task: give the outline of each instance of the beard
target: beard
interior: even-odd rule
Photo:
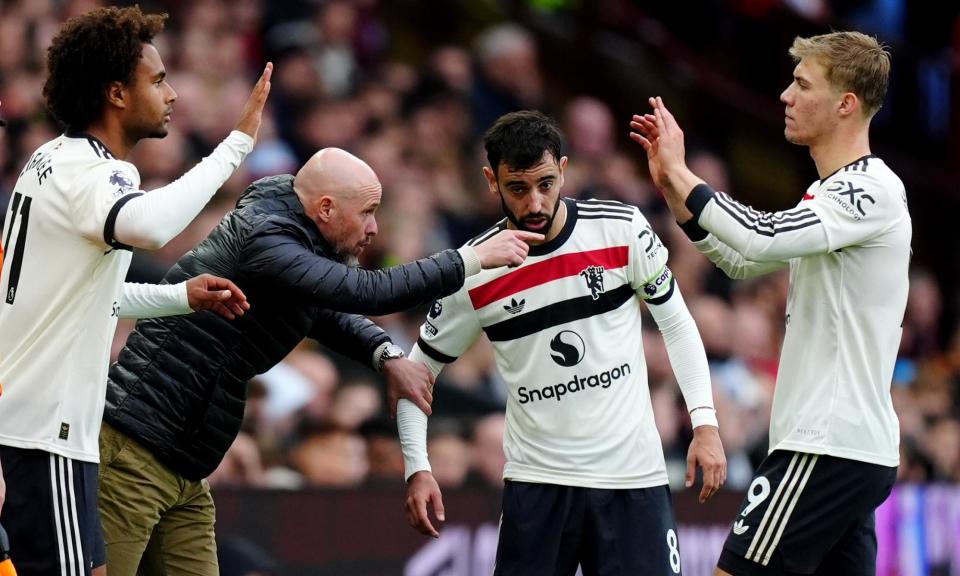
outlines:
[[[518,229],[524,231],[545,234],[550,230],[559,208],[561,200],[559,196],[551,214],[539,213],[529,214],[520,219],[508,208],[501,193],[500,195],[502,211],[509,221]],[[546,220],[545,226],[539,229],[534,229],[525,223],[529,220],[543,218]]]
[[[356,268],[360,266],[359,258],[347,249],[344,249],[336,246],[334,249],[333,259],[339,263],[349,267]]]

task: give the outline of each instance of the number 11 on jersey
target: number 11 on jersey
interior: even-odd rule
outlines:
[[[19,283],[20,272],[22,264],[29,220],[29,214],[32,198],[15,191],[12,202],[9,220],[9,225],[4,241],[0,250],[0,255],[3,255],[4,247],[11,260],[7,277],[7,283],[5,291],[5,303],[13,305]],[[11,250],[11,239],[14,228],[18,229],[17,237],[13,238],[15,244]],[[0,263],[5,263],[5,258],[0,258]],[[17,217],[19,212],[19,223]]]

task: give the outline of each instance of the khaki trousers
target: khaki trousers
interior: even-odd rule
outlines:
[[[215,519],[214,504],[207,480],[193,481],[187,480],[161,463],[145,448],[120,431],[103,422],[100,436],[99,505],[103,534],[106,546],[108,576],[155,576],[178,575],[219,576],[214,529]]]

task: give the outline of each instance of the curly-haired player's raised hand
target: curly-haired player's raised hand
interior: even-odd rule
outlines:
[[[254,87],[237,124],[236,129],[249,135],[256,140],[261,123],[262,112],[271,88],[271,77],[273,68],[273,64],[268,62],[265,67],[263,73]]]

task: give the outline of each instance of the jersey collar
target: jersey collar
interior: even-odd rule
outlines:
[[[80,139],[86,139],[97,149],[101,150],[106,153],[109,157],[115,159],[117,158],[104,143],[94,136],[84,131],[71,129],[69,128],[65,131],[64,135],[69,138]]]
[[[820,179],[820,183],[821,185],[834,175],[844,169],[854,165],[865,160],[873,158],[877,158],[877,156],[873,154],[867,154],[851,162],[846,165],[842,166],[824,178]]]
[[[563,227],[557,236],[551,240],[542,244],[531,247],[528,254],[530,256],[542,256],[550,253],[562,246],[571,235],[575,226],[577,218],[577,205],[574,200],[567,198],[560,198],[566,204],[567,212],[567,217]]]

